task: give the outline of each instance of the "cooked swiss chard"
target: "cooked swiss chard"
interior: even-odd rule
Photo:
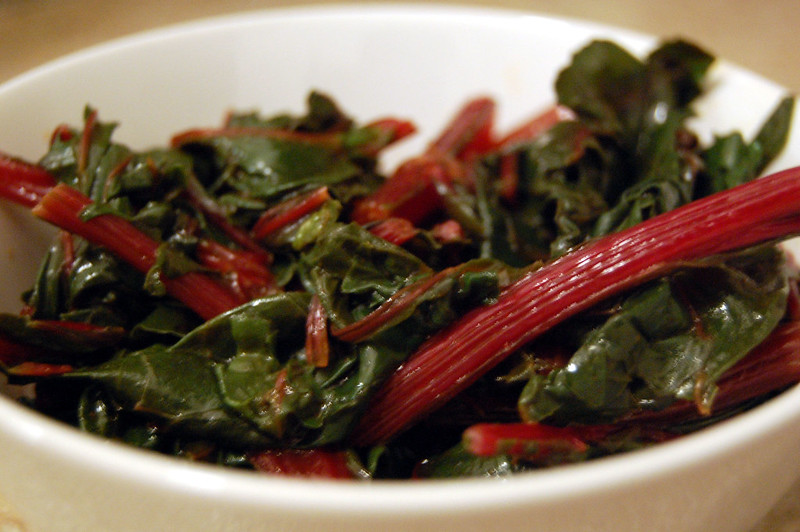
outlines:
[[[274,473],[354,478],[495,476],[603,456],[666,441],[752,406],[800,380],[796,354],[786,348],[799,334],[796,268],[776,242],[800,233],[800,168],[757,179],[786,144],[794,99],[784,98],[750,141],[735,131],[704,145],[688,125],[714,57],[691,43],[678,40],[662,44],[642,60],[607,40],[589,43],[557,77],[555,106],[504,135],[494,129],[494,101],[481,97],[468,102],[423,153],[383,176],[379,160],[384,149],[415,131],[408,120],[384,119],[359,125],[323,93],[311,92],[305,115],[232,113],[220,127],[178,132],[169,146],[138,153],[113,140],[114,124],[101,122],[96,110],[87,107],[82,128],[59,126],[38,164],[0,155],[0,194],[60,228],[17,315],[0,315],[0,367],[12,384],[35,384],[33,406],[89,432],[165,453]]]

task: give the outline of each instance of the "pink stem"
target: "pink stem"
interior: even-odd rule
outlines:
[[[614,294],[675,269],[682,263],[737,249],[800,232],[800,206],[795,198],[800,197],[800,170],[798,166],[694,202],[615,234],[593,241],[526,275],[503,291],[496,304],[473,310],[452,326],[433,336],[404,364],[392,375],[378,393],[353,434],[353,441],[359,445],[370,445],[386,441],[418,419],[451,399],[513,352],[551,327]]]

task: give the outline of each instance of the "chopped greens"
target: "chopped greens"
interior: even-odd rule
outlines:
[[[12,385],[35,385],[31,406],[88,432],[174,456],[275,474],[362,479],[479,476],[496,477],[638,449],[680,436],[762,402],[800,379],[796,355],[785,347],[799,335],[797,270],[776,242],[800,233],[800,168],[757,179],[786,144],[795,100],[784,98],[752,139],[731,131],[704,145],[688,125],[715,58],[691,42],[669,40],[641,60],[612,42],[597,40],[580,49],[555,80],[555,106],[510,133],[494,131],[492,99],[483,97],[469,101],[424,152],[384,175],[379,161],[384,149],[416,131],[412,122],[392,118],[359,125],[322,92],[310,92],[306,114],[233,113],[218,127],[179,132],[168,146],[137,153],[114,140],[115,124],[102,122],[96,109],[86,107],[82,128],[58,126],[46,154],[35,164],[0,154],[0,197],[31,208],[33,214],[61,228],[44,258],[19,314],[0,315],[0,368]]]

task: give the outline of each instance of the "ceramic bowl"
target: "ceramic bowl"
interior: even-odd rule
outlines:
[[[763,516],[800,473],[800,388],[794,388],[752,411],[683,439],[626,455],[520,475],[504,480],[410,481],[361,483],[294,480],[193,464],[95,438],[41,416],[6,397],[0,397],[0,530],[51,531],[317,531],[549,531],[568,532],[747,531]],[[35,160],[45,151],[48,135],[58,123],[79,124],[85,103],[98,108],[103,120],[120,122],[117,139],[139,149],[165,143],[173,132],[197,126],[218,124],[229,109],[302,110],[307,92],[314,87],[333,95],[345,110],[360,120],[393,114],[413,119],[421,128],[418,137],[391,152],[387,166],[419,150],[469,96],[490,95],[498,101],[501,128],[552,104],[554,77],[577,49],[594,37],[611,38],[636,53],[644,53],[655,44],[651,38],[593,24],[506,11],[444,7],[355,5],[246,13],[187,24],[130,37],[74,54],[30,72],[0,86],[0,150]],[[698,129],[703,135],[739,129],[750,134],[785,91],[771,82],[724,62],[715,67],[712,93],[701,102]],[[32,280],[40,256],[52,232],[21,210],[3,205],[0,211],[0,304],[3,310],[18,310],[19,294]],[[775,169],[800,163],[800,137],[794,135]]]

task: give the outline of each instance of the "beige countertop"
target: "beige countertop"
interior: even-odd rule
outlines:
[[[603,0],[462,0],[457,4],[520,9],[546,14],[585,19],[664,37],[685,36],[700,44],[716,55],[780,83],[794,93],[800,93],[800,6],[796,0]],[[285,0],[179,0],[164,1],[145,0],[0,0],[0,83],[44,62],[91,45],[147,29],[231,12],[276,7],[330,3],[325,1]],[[754,532],[795,532],[800,530],[800,483],[798,483]]]

